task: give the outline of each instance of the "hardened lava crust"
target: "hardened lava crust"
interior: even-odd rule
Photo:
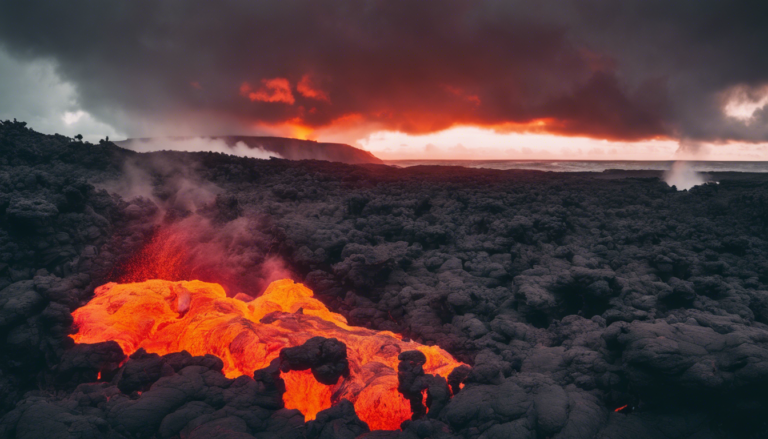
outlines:
[[[34,132],[18,121],[0,123],[0,437],[5,438],[405,438],[517,438],[704,439],[768,437],[768,176],[757,174],[711,174],[712,183],[677,192],[652,172],[553,173],[438,167],[397,168],[384,165],[352,165],[320,161],[257,160],[212,153],[159,152],[139,155],[108,142],[92,144]],[[312,339],[251,374],[227,379],[221,358],[176,352],[161,356],[140,349],[127,358],[116,341],[75,345],[73,312],[90,302],[97,288],[110,282],[138,282],[153,278],[174,281],[218,282],[229,297],[250,302],[277,279],[290,278],[314,291],[314,297],[353,326],[398,334],[405,342],[439,346],[465,365],[448,378],[425,374],[418,350],[398,354],[398,389],[410,402],[415,417],[394,431],[370,431],[345,398],[307,422],[301,412],[285,408],[283,372],[299,367],[336,380],[348,364],[339,340]]]

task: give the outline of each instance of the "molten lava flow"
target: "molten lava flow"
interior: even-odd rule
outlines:
[[[404,341],[395,333],[348,326],[345,317],[328,310],[321,302],[314,298],[311,290],[290,280],[274,281],[261,296],[248,302],[227,297],[221,285],[196,281],[173,282],[162,280],[151,280],[139,283],[122,284],[110,283],[96,289],[95,296],[88,304],[72,313],[79,332],[72,337],[79,343],[94,343],[115,340],[128,355],[140,348],[162,355],[185,350],[194,355],[213,354],[223,359],[226,377],[252,375],[254,370],[264,368],[279,355],[281,349],[301,345],[314,335],[338,339],[346,344],[351,375],[331,387],[318,383],[309,371],[294,371],[283,374],[287,390],[284,396],[286,407],[300,410],[307,420],[314,419],[317,413],[344,397],[353,402],[358,416],[373,429],[398,429],[401,422],[411,417],[409,402],[397,391],[397,357],[401,351],[418,349],[427,356],[424,372],[445,376],[461,364],[440,348]]]

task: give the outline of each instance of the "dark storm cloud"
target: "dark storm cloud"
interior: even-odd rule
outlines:
[[[288,123],[316,128],[344,124],[422,133],[443,129],[456,124],[476,124],[513,130],[536,129],[557,133],[629,140],[658,137],[704,140],[766,140],[768,133],[762,111],[747,122],[723,116],[722,108],[727,91],[738,85],[754,91],[768,80],[768,59],[763,54],[768,30],[759,22],[767,6],[745,2],[683,1],[567,1],[519,2],[273,1],[245,2],[116,0],[111,2],[32,0],[17,2],[1,0],[0,39],[16,56],[55,58],[62,76],[76,85],[83,108],[131,134],[145,133],[150,126],[176,127],[190,124],[202,134],[245,132],[258,125]]]

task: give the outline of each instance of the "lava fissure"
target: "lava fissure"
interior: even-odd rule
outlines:
[[[344,399],[352,402],[359,417],[373,429],[396,429],[407,419],[419,417],[426,413],[421,392],[427,390],[432,399],[439,401],[450,397],[445,378],[461,364],[440,348],[403,340],[395,333],[349,326],[343,316],[332,312],[313,296],[313,291],[288,279],[273,282],[262,295],[248,302],[228,297],[221,285],[196,281],[179,281],[153,280],[137,283],[122,284],[110,283],[97,288],[93,300],[73,313],[78,332],[72,338],[78,343],[95,343],[112,340],[118,343],[125,354],[132,355],[140,349],[161,355],[185,351],[194,356],[214,355],[223,361],[223,373],[230,379],[269,367],[277,359],[286,390],[283,396],[285,407],[300,410],[307,420],[314,419],[319,412]],[[419,366],[412,372],[414,382],[403,388],[398,367],[402,355],[418,357]],[[418,404],[414,401],[416,392],[419,398]]]

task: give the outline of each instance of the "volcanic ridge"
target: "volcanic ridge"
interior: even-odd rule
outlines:
[[[289,138],[258,136],[215,136],[201,138],[206,140],[221,141],[231,148],[240,143],[251,149],[258,149],[276,154],[281,158],[293,160],[321,160],[353,164],[382,164],[382,161],[369,152],[346,144],[338,143],[329,143]],[[144,143],[157,143],[162,144],[163,139],[144,138],[115,142],[117,145],[127,147],[133,142]],[[177,137],[169,139],[176,142],[181,142],[189,138]]]

